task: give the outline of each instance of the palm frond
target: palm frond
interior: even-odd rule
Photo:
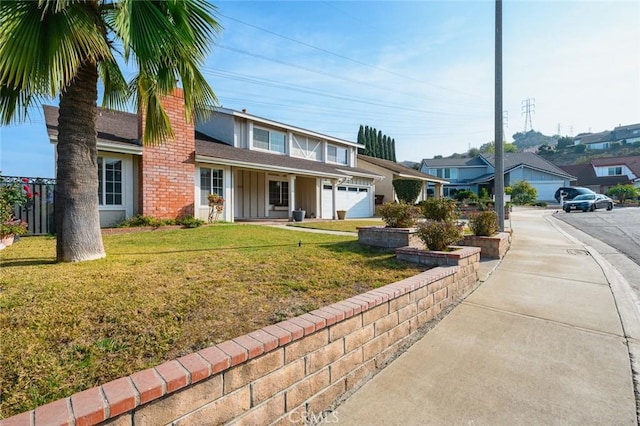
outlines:
[[[169,122],[159,100],[164,96],[170,95],[180,81],[184,89],[186,120],[202,119],[217,102],[214,92],[203,77],[199,70],[220,28],[213,15],[216,9],[205,0],[166,0],[162,1],[138,0],[122,0],[117,8],[110,9],[105,21],[123,43],[124,59],[128,61],[134,58],[139,70],[138,77],[130,87],[136,89],[138,109],[146,112],[144,142],[157,143],[172,133]],[[159,120],[151,124],[150,120]]]
[[[131,84],[132,88],[135,87],[136,97],[136,108],[139,113],[143,113],[145,123],[143,136],[143,142],[153,145],[157,145],[174,138],[174,134],[170,124],[169,118],[162,105],[161,99],[165,95],[159,95],[157,89],[156,81],[145,74],[140,74]]]
[[[124,110],[127,106],[127,103],[131,97],[132,92],[123,75],[121,70],[115,61],[103,60],[99,65],[99,75],[104,87],[104,93],[102,103],[102,107],[110,109]]]
[[[5,104],[11,101],[17,102],[16,108],[4,108],[3,113],[15,112],[23,106],[22,100],[43,96],[52,97],[58,94],[73,81],[79,67],[85,61],[99,62],[104,59],[113,60],[103,29],[99,27],[96,17],[98,12],[94,6],[85,2],[66,0],[53,6],[50,2],[16,1],[0,2],[0,85],[6,88],[5,94],[18,90],[26,95],[17,97],[8,95],[2,100]]]

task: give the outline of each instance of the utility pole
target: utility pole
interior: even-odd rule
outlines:
[[[531,117],[531,113],[535,111],[535,98],[528,98],[522,101],[522,113],[525,117],[524,130],[525,134],[527,131],[527,127],[529,130],[533,130]]]
[[[504,231],[505,210],[504,195],[504,147],[503,124],[502,59],[502,0],[496,0],[495,5],[495,105],[494,116],[495,120],[494,129],[495,153],[495,170],[494,181],[495,207],[497,211],[499,231]]]

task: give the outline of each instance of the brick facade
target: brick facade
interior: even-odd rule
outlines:
[[[184,103],[184,97],[182,89],[175,89],[172,95],[165,98],[162,102],[170,121],[175,136],[174,140],[165,142],[159,145],[145,145],[142,154],[139,180],[140,184],[139,199],[141,214],[162,219],[173,219],[194,215],[195,135],[194,124],[186,122]],[[139,123],[140,138],[144,132],[144,118],[141,115]]]

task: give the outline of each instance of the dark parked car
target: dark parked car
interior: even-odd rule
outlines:
[[[602,194],[594,194],[583,194],[577,196],[571,200],[564,203],[563,208],[568,214],[573,210],[581,210],[584,212],[593,211],[599,208],[606,208],[606,210],[613,210],[613,203],[612,199]]]
[[[563,201],[571,200],[579,195],[586,194],[595,194],[595,192],[590,189],[583,187],[560,187],[555,193],[554,198],[555,196],[556,201],[561,202],[560,195],[564,193]]]

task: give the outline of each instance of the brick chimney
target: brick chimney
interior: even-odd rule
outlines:
[[[139,193],[141,210],[142,215],[165,219],[176,219],[181,217],[194,215],[195,136],[193,123],[187,123],[185,116],[183,89],[175,89],[173,93],[162,100],[173,130],[175,139],[155,146],[149,145],[144,145],[139,175],[140,189]],[[144,133],[144,117],[139,114],[139,136],[141,140]]]

